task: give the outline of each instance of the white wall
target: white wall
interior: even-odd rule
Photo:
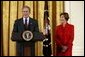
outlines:
[[[75,27],[74,33],[75,32],[73,46],[73,50],[72,55],[75,56],[84,56],[84,1],[65,1],[65,12],[68,12],[70,16],[69,23],[73,24]]]

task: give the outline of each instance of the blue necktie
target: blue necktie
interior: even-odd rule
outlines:
[[[25,18],[25,24],[27,27],[27,18]]]
[[[25,18],[25,26],[26,30],[28,27],[27,22],[27,18]]]

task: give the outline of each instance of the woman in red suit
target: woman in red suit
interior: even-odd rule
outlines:
[[[56,43],[57,47],[56,57],[57,56],[72,56],[72,48],[74,37],[74,26],[70,24],[67,22],[69,18],[69,17],[68,13],[61,13],[60,16],[61,25],[57,26],[56,25],[55,31],[55,35],[54,39]]]

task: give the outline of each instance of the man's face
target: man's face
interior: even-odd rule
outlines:
[[[25,18],[29,17],[29,15],[30,13],[28,8],[23,8],[22,13],[23,13],[23,17],[25,17]]]

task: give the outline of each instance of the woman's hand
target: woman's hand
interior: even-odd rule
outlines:
[[[62,46],[62,52],[64,52],[69,48],[67,46]]]

